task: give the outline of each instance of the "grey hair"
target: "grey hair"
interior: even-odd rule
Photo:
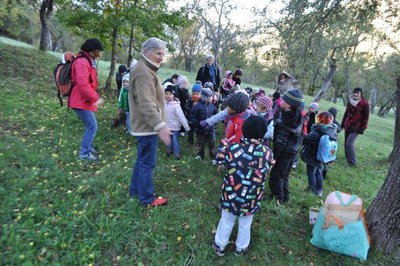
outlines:
[[[142,43],[141,53],[144,54],[148,52],[152,52],[158,49],[166,49],[166,43],[160,39],[155,37],[153,37],[148,39]]]
[[[207,55],[206,57],[206,61],[209,59],[213,59],[214,61],[214,56],[212,55]]]

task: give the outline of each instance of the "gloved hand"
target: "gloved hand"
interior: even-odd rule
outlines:
[[[206,121],[207,120],[202,120],[204,121],[200,121],[200,126],[206,129],[206,128],[210,127],[209,126]]]

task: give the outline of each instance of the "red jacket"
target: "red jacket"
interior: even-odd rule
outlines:
[[[368,123],[369,115],[369,106],[368,102],[364,99],[362,98],[359,102],[356,107],[350,104],[350,101],[347,105],[347,106],[341,125],[347,132],[356,132],[360,134],[362,134],[367,127]]]
[[[72,66],[72,71],[71,75],[73,87],[68,101],[68,106],[71,108],[81,109],[91,111],[97,111],[97,107],[94,105],[99,98],[98,92],[96,92],[98,85],[97,70],[94,62],[87,52],[82,52],[77,55],[77,57]]]

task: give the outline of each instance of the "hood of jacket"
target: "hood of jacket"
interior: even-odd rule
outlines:
[[[232,75],[232,71],[229,71],[229,70],[225,72],[225,78],[227,78],[231,73]]]
[[[312,130],[316,130],[320,135],[327,135],[331,138],[335,140],[337,140],[337,125],[332,123],[332,124],[325,125],[327,124],[316,124],[312,125]]]

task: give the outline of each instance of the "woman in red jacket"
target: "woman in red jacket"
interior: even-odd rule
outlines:
[[[72,66],[72,71],[71,75],[73,87],[68,100],[68,106],[74,110],[85,125],[85,132],[82,141],[80,153],[80,159],[94,161],[98,159],[94,154],[93,141],[97,131],[97,121],[94,113],[97,109],[104,101],[97,93],[98,82],[96,66],[95,60],[100,58],[103,48],[101,42],[97,39],[89,39],[81,46],[81,50],[77,55],[76,59]]]
[[[345,113],[342,120],[341,127],[345,129],[345,154],[347,162],[351,166],[356,166],[357,162],[355,145],[354,144],[358,134],[363,134],[368,125],[369,113],[369,102],[362,97],[362,89],[357,87],[353,91],[348,103]]]

